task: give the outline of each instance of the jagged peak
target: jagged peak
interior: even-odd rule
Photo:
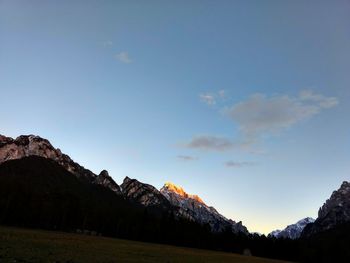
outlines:
[[[346,181],[342,181],[344,182],[342,183],[340,189],[348,189],[349,188],[350,190],[350,182]]]
[[[173,192],[185,198],[190,198],[195,200],[203,204],[205,204],[203,200],[197,195],[193,195],[186,193],[186,191],[180,186],[178,186],[170,182],[166,182],[164,185],[164,189],[165,188],[169,191]]]
[[[4,140],[9,139],[13,140],[13,138],[5,136],[5,135],[0,134],[0,140]]]
[[[41,137],[40,136],[31,134],[27,135],[21,135],[17,137],[14,140],[12,137],[8,137],[0,134],[0,146],[5,146],[3,145],[15,143],[17,145],[22,145],[24,146],[29,145],[33,143],[40,142],[42,142],[46,144],[51,148],[54,148],[48,140]],[[60,149],[55,149],[58,150]]]
[[[341,195],[348,195],[350,192],[350,182],[344,181],[338,191]]]
[[[14,141],[13,138],[5,136],[1,134],[0,135],[0,147],[9,143],[12,143]]]
[[[16,140],[19,139],[23,138],[34,139],[39,139],[44,140],[43,138],[37,135],[31,134],[27,134],[29,135],[21,135],[16,138]]]
[[[106,170],[102,170],[99,175],[99,176],[106,177],[110,177],[108,171]]]
[[[315,220],[315,219],[311,217],[308,217],[304,218],[298,221],[297,224],[299,223],[310,222],[314,222]]]
[[[123,182],[124,184],[129,182],[133,180],[135,180],[128,177],[127,175],[123,180]]]

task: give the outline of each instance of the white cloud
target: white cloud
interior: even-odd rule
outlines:
[[[262,152],[258,150],[251,147],[256,143],[255,138],[244,138],[244,140],[232,140],[227,137],[208,135],[197,135],[192,138],[189,142],[180,145],[180,146],[191,149],[206,151],[215,151],[222,152],[231,150],[236,149],[244,150],[256,154],[261,154]]]
[[[238,124],[240,131],[246,136],[256,136],[266,134],[272,134],[288,128],[319,113],[324,109],[331,108],[338,104],[338,100],[333,97],[327,97],[307,91],[301,92],[299,97],[281,96],[268,97],[262,94],[255,94],[249,97],[249,99],[238,103],[229,108],[224,111],[234,122]]]
[[[211,94],[207,93],[203,94],[200,94],[200,99],[203,103],[204,102],[209,105],[214,105],[216,102],[215,96]]]
[[[128,64],[133,62],[132,61],[129,56],[128,52],[122,51],[124,52],[121,52],[115,55],[115,58],[120,61],[120,62]]]
[[[335,97],[325,97],[324,95],[312,93],[314,92],[310,90],[304,90],[300,92],[299,96],[301,100],[308,101],[312,101],[318,103],[318,105],[322,108],[330,108],[335,106],[339,103],[337,98]]]
[[[217,103],[218,102],[222,101],[226,98],[226,94],[225,90],[219,90],[221,91],[211,93],[209,92],[200,94],[199,96],[200,100],[208,105],[213,105]]]
[[[229,150],[235,147],[235,145],[230,139],[223,137],[200,135],[201,136],[196,136],[192,138],[192,140],[184,145],[187,148],[202,150],[207,150],[224,151]]]

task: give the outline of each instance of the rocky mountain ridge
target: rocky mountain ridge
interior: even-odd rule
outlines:
[[[170,211],[176,216],[202,224],[209,224],[213,232],[220,232],[230,228],[234,232],[241,232],[247,234],[249,233],[246,228],[241,222],[236,222],[226,218],[220,214],[212,207],[207,206],[199,196],[187,194],[181,187],[168,183],[160,190],[148,184],[142,183],[137,180],[126,177],[120,186],[116,183],[106,170],[101,171],[99,176],[75,162],[67,155],[62,153],[60,149],[54,148],[49,141],[38,136],[32,135],[24,135],[20,136],[15,139],[0,135],[0,164],[10,160],[16,160],[31,156],[37,156],[50,159],[54,161],[81,180],[92,184],[101,185],[111,190],[118,195],[123,197],[127,200],[148,207],[158,207],[166,211]]]
[[[339,225],[350,222],[350,182],[344,181],[338,190],[334,191],[331,196],[323,205],[318,212],[318,217],[313,224],[308,225],[303,231],[302,236],[307,237],[317,233],[325,231],[334,228]]]
[[[147,184],[139,182],[138,180],[127,177],[126,176],[121,185],[121,189],[124,196],[128,199],[145,206],[167,206],[171,204],[168,201],[154,186]]]
[[[249,233],[246,227],[242,225],[242,222],[236,222],[232,220],[228,219],[219,213],[217,211],[214,207],[207,206],[204,202],[199,196],[195,195],[191,195],[185,192],[183,188],[175,185],[171,183],[167,183],[159,190],[169,201],[172,204],[179,207],[197,221],[203,224],[209,224],[211,228],[214,232],[221,232],[227,229],[231,229],[233,232],[237,233],[239,232],[247,234]]]
[[[103,171],[100,173],[101,177],[97,175],[75,162],[67,155],[62,153],[60,149],[53,147],[49,141],[38,136],[32,135],[21,135],[15,139],[1,135],[0,136],[0,164],[10,160],[15,160],[30,156],[37,156],[52,159],[80,179],[87,182],[102,185],[119,194],[121,193],[119,187],[110,176]]]

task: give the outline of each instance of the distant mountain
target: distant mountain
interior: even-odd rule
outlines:
[[[303,232],[302,236],[306,237],[334,228],[342,224],[350,223],[350,182],[344,181],[338,190],[334,191],[331,196],[324,204],[319,210],[318,217],[313,224],[308,225]]]
[[[308,217],[298,221],[297,223],[289,225],[284,229],[282,230],[277,230],[273,231],[268,235],[270,236],[278,238],[285,238],[296,239],[300,237],[302,232],[306,226],[307,225],[314,222],[315,220],[312,218]]]
[[[268,234],[268,237],[274,237],[278,238],[278,236],[281,232],[283,230],[274,230]]]
[[[38,136],[30,135],[24,135],[20,136],[15,139],[1,135],[0,136],[0,164],[10,160],[15,160],[30,156],[39,156],[53,160],[62,166],[81,180],[87,181],[87,182],[101,185],[110,189],[116,193],[120,194],[120,188],[108,174],[106,171],[101,172],[100,177],[76,163],[67,155],[62,153],[60,149],[55,149],[49,141]]]
[[[191,195],[185,192],[183,188],[175,185],[171,183],[166,183],[159,191],[169,200],[172,205],[180,207],[196,221],[202,224],[209,224],[213,232],[221,232],[227,229],[231,230],[235,233],[241,232],[247,234],[249,233],[246,227],[242,225],[242,221],[237,223],[223,216],[217,212],[215,208],[207,206],[204,202],[199,196],[195,195]]]

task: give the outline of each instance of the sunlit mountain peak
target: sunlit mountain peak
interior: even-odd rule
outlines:
[[[184,189],[180,186],[178,186],[170,182],[166,182],[164,185],[164,187],[168,189],[168,191],[171,191],[185,198],[190,198],[195,200],[199,202],[204,204],[204,201],[197,195],[193,195],[186,193]]]

